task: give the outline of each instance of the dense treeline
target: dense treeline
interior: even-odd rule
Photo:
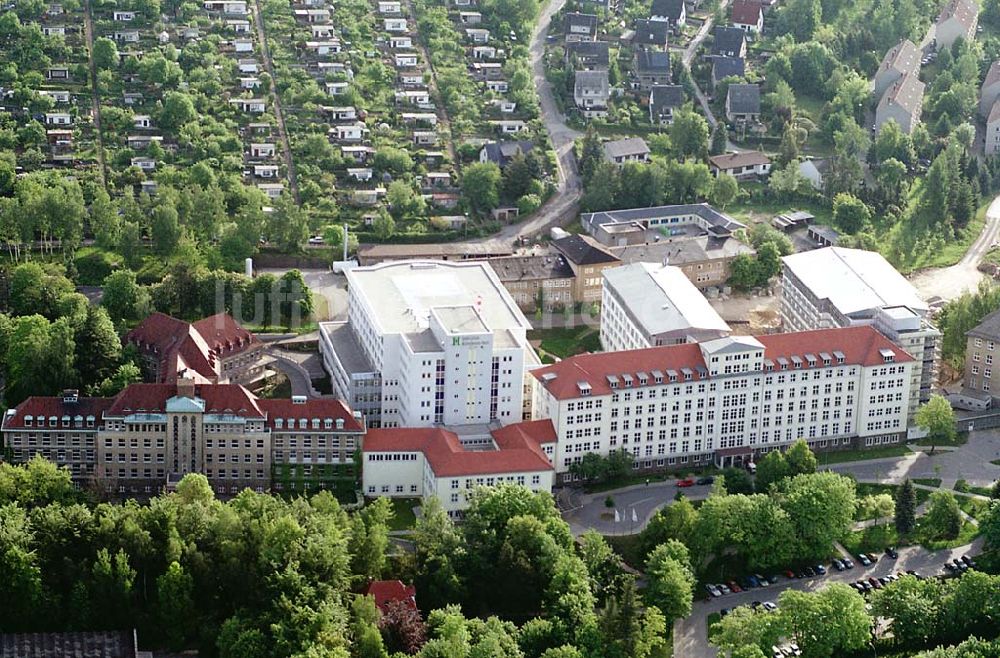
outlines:
[[[415,533],[415,555],[390,550],[388,528],[393,509],[382,498],[349,515],[329,493],[291,500],[245,491],[227,503],[215,499],[205,477],[188,474],[173,493],[154,498],[147,504],[87,504],[70,484],[68,473],[38,459],[21,468],[0,463],[0,618],[5,631],[138,627],[143,647],[198,648],[206,655],[240,658],[305,656],[368,657],[414,654],[425,658],[508,657],[512,658],[601,657],[640,658],[662,655],[667,625],[657,601],[666,608],[676,587],[685,590],[690,608],[691,577],[684,548],[675,542],[660,548],[654,571],[665,579],[648,608],[639,605],[633,580],[625,575],[602,537],[588,533],[577,547],[549,496],[510,485],[476,491],[464,525],[456,529],[436,501],[427,501]],[[426,622],[397,609],[380,616],[373,603],[353,596],[372,578],[397,577],[415,581],[420,608],[431,611]]]

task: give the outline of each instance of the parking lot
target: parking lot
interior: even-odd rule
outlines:
[[[950,574],[944,567],[945,563],[965,555],[977,555],[982,549],[982,539],[978,538],[969,545],[953,549],[931,552],[919,546],[900,548],[896,560],[881,554],[875,563],[867,567],[860,564],[856,556],[850,556],[855,564],[854,568],[839,572],[827,565],[827,574],[811,577],[790,579],[779,575],[777,584],[752,589],[695,602],[692,614],[674,623],[674,655],[686,658],[714,658],[717,654],[717,649],[707,643],[707,618],[709,614],[743,605],[749,605],[756,601],[769,601],[776,602],[781,592],[789,588],[812,592],[831,582],[850,584],[861,579],[878,578],[911,570],[928,577]]]

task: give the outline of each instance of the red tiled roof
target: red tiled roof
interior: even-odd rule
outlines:
[[[3,417],[3,429],[15,429],[25,427],[24,421],[27,416],[31,416],[35,419],[42,417],[48,418],[54,416],[60,418],[67,416],[73,417],[78,416],[94,416],[99,423],[102,413],[111,405],[111,398],[79,398],[77,403],[65,403],[62,397],[46,397],[34,396],[25,400]],[[37,426],[33,419],[33,427]]]
[[[454,432],[438,428],[412,428],[370,429],[364,439],[363,452],[400,452],[407,451],[423,453],[436,477],[446,477],[548,471],[553,469],[552,464],[537,444],[538,437],[551,441],[555,437],[550,420],[522,424],[528,427],[508,426],[492,433],[499,449],[494,451],[466,451]],[[543,430],[543,424],[548,424],[548,428]]]
[[[735,0],[732,9],[732,21],[735,24],[748,25],[757,25],[762,9],[762,3],[758,0]]]
[[[700,346],[696,344],[681,344],[618,352],[584,354],[568,358],[558,363],[531,371],[534,377],[545,383],[545,375],[556,375],[545,384],[546,390],[558,399],[571,399],[581,397],[578,383],[585,382],[591,386],[591,395],[605,395],[612,392],[606,377],[643,372],[692,369],[692,382],[700,379],[698,368],[706,369]],[[893,350],[895,363],[912,362],[912,357],[870,326],[860,326],[759,336],[755,337],[765,346],[765,358],[773,361],[781,357],[802,356],[809,354],[843,352],[846,364],[868,366],[875,366],[884,363],[880,350],[885,349]]]
[[[344,419],[344,429],[350,431],[364,431],[362,421],[355,417],[352,411],[343,401],[333,398],[316,398],[307,400],[304,404],[297,404],[288,399],[259,399],[256,404],[268,414],[267,425],[273,429],[275,418],[330,418],[335,420],[339,418]]]
[[[160,359],[160,378],[167,383],[175,382],[179,373],[186,370],[197,374],[196,380],[216,381],[218,377],[218,357],[227,357],[241,352],[258,343],[256,336],[244,329],[228,314],[220,313],[191,324],[158,312],[149,316],[126,336],[127,342],[137,344],[143,352],[158,354]]]
[[[205,400],[205,413],[229,413],[248,417],[261,418],[265,415],[258,405],[258,399],[240,384],[202,384],[195,386],[195,396]],[[137,412],[164,412],[168,399],[177,396],[177,384],[132,384],[117,395],[107,410],[108,416],[119,416]]]
[[[375,600],[376,605],[381,611],[389,602],[399,601],[404,603],[409,607],[416,609],[415,595],[416,593],[415,587],[404,585],[400,580],[378,580],[369,584],[365,591],[365,595],[372,596]]]

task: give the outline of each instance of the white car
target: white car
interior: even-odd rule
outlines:
[[[321,245],[325,242],[323,236],[314,236],[309,238],[308,243],[311,245]]]
[[[707,591],[713,598],[721,596],[721,592],[719,590],[714,584],[708,584],[705,586]]]

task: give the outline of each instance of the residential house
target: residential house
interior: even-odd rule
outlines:
[[[206,11],[220,12],[224,14],[244,16],[248,14],[247,3],[243,0],[207,0],[202,4]]]
[[[734,26],[743,30],[748,33],[759,34],[763,31],[764,19],[764,10],[761,0],[734,0],[731,12],[731,21]]]
[[[369,132],[364,123],[357,122],[353,123],[343,124],[332,127],[329,132],[337,142],[359,142],[363,140]]]
[[[490,121],[489,123],[495,127],[502,135],[514,135],[523,131],[527,128],[527,124],[523,120],[513,119],[506,120]]]
[[[266,110],[266,101],[262,98],[239,98],[235,99],[230,99],[229,103],[241,109],[241,111],[253,114],[263,114]]]
[[[38,90],[38,94],[41,96],[48,97],[52,99],[55,104],[66,104],[70,102],[71,98],[71,93],[67,90]]]
[[[401,116],[404,124],[413,125],[415,124],[426,125],[434,127],[437,125],[438,118],[436,114],[428,112],[421,113],[402,113]]]
[[[477,11],[463,11],[459,13],[459,23],[466,25],[479,25],[482,21],[482,14]]]
[[[550,242],[550,251],[563,257],[573,273],[571,297],[575,303],[590,304],[599,303],[602,295],[602,274],[605,269],[619,266],[622,261],[608,249],[588,235],[571,235]]]
[[[650,122],[654,125],[664,125],[673,123],[674,111],[684,104],[684,93],[682,85],[655,85],[650,88],[649,104]]]
[[[336,28],[332,25],[313,24],[309,26],[311,31],[312,37],[315,39],[326,39],[335,38]]]
[[[145,172],[150,172],[156,170],[156,160],[148,157],[133,157],[130,162],[131,166],[136,167]]]
[[[484,44],[488,42],[490,38],[490,32],[488,29],[480,28],[466,28],[464,31],[469,42],[476,44]]]
[[[253,173],[255,177],[266,179],[271,179],[278,178],[280,173],[280,168],[278,165],[270,164],[255,164],[253,167]]]
[[[991,64],[980,90],[979,109],[980,116],[984,117],[988,117],[991,112],[995,102],[1000,96],[1000,60],[996,60]]]
[[[737,27],[718,26],[713,29],[713,42],[711,48],[711,55],[717,57],[732,57],[745,58],[747,46],[746,43],[746,32]]]
[[[597,37],[597,19],[596,15],[574,12],[568,13],[564,16],[565,35],[565,43],[570,43],[580,41],[594,41]]]
[[[645,49],[641,49],[635,52],[635,72],[638,88],[643,91],[648,91],[653,85],[669,85],[672,80],[670,58],[669,52]]]
[[[711,77],[712,83],[714,89],[722,79],[733,77],[740,78],[745,78],[745,59],[737,57],[715,57],[712,61],[712,73]]]
[[[412,609],[417,610],[415,598],[416,591],[413,586],[406,586],[399,580],[381,580],[370,582],[364,592],[365,596],[371,596],[379,610],[384,613],[389,612],[389,603],[399,602]]]
[[[809,181],[812,187],[817,190],[823,190],[823,175],[827,168],[827,161],[822,159],[820,160],[806,159],[799,163],[798,169],[800,174]]]
[[[684,0],[653,0],[651,11],[650,20],[664,22],[668,23],[671,27],[675,34],[680,32],[686,24],[687,15]]]
[[[572,308],[575,301],[572,296],[574,275],[572,270],[561,255],[555,254],[525,256],[517,255],[490,258],[488,262],[519,307],[526,312],[532,312],[541,307],[547,310]]]
[[[123,101],[124,105],[129,106],[141,105],[144,100],[144,95],[140,92],[124,92],[123,95]]]
[[[904,75],[918,75],[920,68],[921,52],[909,39],[905,39],[887,51],[872,81],[872,90],[876,101],[880,101],[884,93]]]
[[[244,19],[232,19],[226,21],[227,28],[236,34],[250,34],[251,30],[249,21]]]
[[[63,80],[70,79],[69,68],[65,66],[50,66],[46,71],[45,78],[51,80],[57,80],[55,79]]]
[[[276,146],[272,143],[250,143],[250,157],[256,159],[267,159],[274,158],[276,153]]]
[[[650,153],[650,149],[644,140],[639,137],[632,137],[630,138],[622,139],[605,142],[603,146],[605,160],[621,167],[630,162],[643,163],[648,162]]]
[[[413,48],[413,41],[411,36],[407,35],[392,35],[389,40],[389,47],[394,50],[408,50]]]
[[[261,86],[261,82],[259,78],[255,77],[239,77],[240,85],[241,89],[246,90],[255,90]]]
[[[610,95],[608,73],[605,69],[594,71],[579,71],[575,72],[574,89],[574,102],[586,118],[604,117],[607,113],[608,100]]]
[[[133,116],[133,124],[134,128],[139,130],[148,129],[152,128],[152,120],[150,115],[140,114]]]
[[[256,187],[260,190],[270,199],[279,199],[284,192],[284,184],[280,182],[276,183],[257,183]]]
[[[72,117],[69,113],[63,112],[51,112],[45,114],[45,124],[51,126],[68,126],[73,124]]]
[[[714,176],[718,176],[723,173],[730,174],[738,180],[755,180],[769,175],[771,167],[771,161],[765,154],[759,151],[744,151],[711,156],[709,158],[709,167]]]
[[[162,143],[163,137],[159,135],[129,135],[127,138],[127,145],[130,149],[137,150],[144,150],[148,148],[152,142],[157,142]]]
[[[637,19],[635,23],[632,39],[633,46],[643,48],[651,48],[667,50],[669,42],[670,26],[669,22],[646,19]]]
[[[479,154],[479,159],[481,163],[493,162],[501,168],[505,167],[517,154],[526,154],[534,148],[533,142],[529,141],[510,141],[508,142],[488,142],[484,144]]]
[[[609,43],[602,41],[574,41],[566,44],[565,53],[567,63],[573,66],[575,70],[584,70],[607,69],[609,65]]]
[[[44,36],[66,36],[66,27],[61,25],[47,25],[42,27],[42,32]]]
[[[725,107],[727,120],[731,122],[754,123],[759,122],[761,110],[760,103],[760,89],[758,84],[752,84],[739,83],[729,85],[727,95]]]
[[[395,53],[394,58],[395,68],[411,68],[419,66],[419,59],[417,53]]]
[[[936,47],[939,49],[950,48],[959,37],[967,41],[974,39],[978,23],[979,5],[978,0],[949,0],[942,10],[938,17],[935,28]]]
[[[985,155],[992,155],[1000,153],[1000,98],[993,105],[986,121],[985,138]]]
[[[880,131],[883,125],[890,120],[895,120],[899,126],[905,133],[910,134],[920,120],[925,86],[915,74],[907,74],[902,77],[887,90],[876,107],[875,118],[876,131]]]
[[[312,23],[329,24],[331,15],[329,10],[324,8],[312,9],[295,9],[294,12],[296,19],[308,23]]]
[[[402,3],[398,0],[379,0],[378,5],[378,13],[386,15],[397,15],[402,13]]]
[[[356,122],[358,118],[357,112],[355,106],[323,106],[322,109],[332,122]]]
[[[387,32],[408,32],[407,22],[406,18],[383,18],[384,30]]]
[[[135,18],[135,13],[131,11],[113,11],[113,20],[117,22],[132,22]]]
[[[232,40],[234,51],[239,54],[253,53],[254,49],[254,43],[252,39],[248,38],[241,38]]]

